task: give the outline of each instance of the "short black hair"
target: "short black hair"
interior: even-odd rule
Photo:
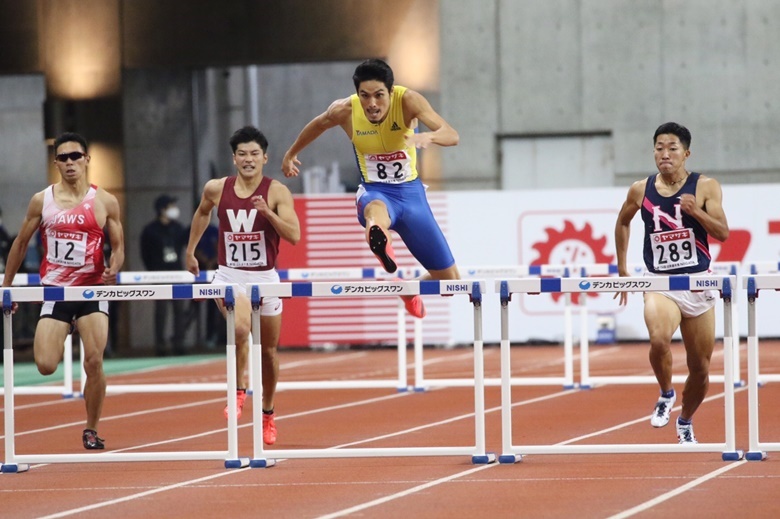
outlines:
[[[665,134],[672,134],[678,137],[681,143],[686,150],[690,148],[691,140],[691,133],[687,128],[677,123],[671,122],[667,122],[658,127],[654,134],[653,143],[655,145],[658,136]]]
[[[235,131],[230,139],[230,143],[233,153],[235,153],[239,144],[253,142],[257,142],[266,154],[268,146],[268,141],[262,132],[253,126],[245,126]]]
[[[79,134],[74,132],[65,132],[56,138],[54,142],[54,147],[55,153],[59,146],[67,142],[76,142],[80,144],[85,154],[88,153],[88,146],[87,142],[85,138]]]
[[[353,80],[356,91],[358,90],[359,86],[362,82],[374,80],[382,82],[387,88],[389,92],[392,88],[394,83],[394,77],[393,72],[389,65],[384,61],[379,59],[368,59],[361,63],[355,70],[353,76]]]

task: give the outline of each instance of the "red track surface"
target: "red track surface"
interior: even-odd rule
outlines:
[[[0,475],[0,513],[6,517],[114,517],[146,519],[176,517],[271,517],[275,519],[309,517],[433,518],[474,517],[584,518],[629,517],[780,517],[780,453],[771,453],[765,462],[723,462],[719,453],[671,454],[529,455],[515,465],[473,465],[470,458],[457,456],[279,460],[274,468],[228,470],[219,462],[62,463],[32,466],[26,473]],[[473,389],[461,387],[400,394],[391,389],[369,389],[282,391],[277,396],[278,448],[454,446],[474,445]],[[676,443],[674,425],[654,430],[647,419],[658,392],[656,385],[608,385],[589,390],[564,391],[558,386],[514,387],[513,444],[551,444],[625,425],[586,441],[600,443]],[[225,450],[224,395],[184,392],[173,394],[108,395],[99,432],[110,450]],[[43,396],[16,396],[16,454],[82,453],[80,435],[84,419],[83,402]],[[392,378],[397,361],[394,351],[282,352],[282,380]],[[646,345],[619,345],[594,348],[591,375],[622,374],[650,375]],[[112,377],[108,383],[224,381],[224,362]],[[513,376],[562,376],[562,348],[528,347],[513,349]],[[723,385],[712,383],[708,399],[695,415],[695,432],[701,442],[723,442]],[[473,373],[471,349],[426,351],[426,378],[470,377]],[[768,384],[760,390],[762,442],[780,442],[780,384]],[[501,455],[500,389],[486,388],[487,450]],[[737,448],[747,450],[747,390],[737,390]],[[762,373],[780,373],[780,345],[762,342]],[[239,427],[240,456],[252,457],[251,408],[248,404]],[[499,348],[485,348],[486,377],[499,376]],[[675,345],[675,373],[685,373],[683,349]],[[722,359],[716,350],[712,373],[722,373]]]

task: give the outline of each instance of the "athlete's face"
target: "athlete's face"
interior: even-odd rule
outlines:
[[[79,143],[74,141],[69,141],[61,144],[55,151],[55,163],[64,181],[74,181],[86,175],[86,168],[89,162],[90,157],[84,153],[83,149]]]
[[[654,154],[656,165],[659,172],[671,175],[681,169],[684,169],[686,160],[690,154],[690,150],[686,149],[676,135],[670,134],[661,134],[656,138]]]
[[[233,156],[233,161],[239,175],[243,177],[252,177],[259,174],[262,174],[263,168],[268,159],[261,146],[256,142],[251,142],[238,144],[235,152]]]
[[[381,123],[386,117],[388,113],[390,105],[390,93],[384,83],[374,80],[361,82],[358,89],[358,95],[365,115],[369,122],[376,124]]]

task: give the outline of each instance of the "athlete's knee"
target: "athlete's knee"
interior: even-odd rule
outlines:
[[[84,359],[83,366],[88,378],[91,376],[94,377],[98,375],[102,372],[103,364],[103,358],[102,353],[95,352],[90,354],[86,354]]]
[[[56,370],[58,366],[59,362],[52,359],[46,358],[43,359],[36,357],[35,362],[38,370],[41,375],[47,376],[53,374]]]

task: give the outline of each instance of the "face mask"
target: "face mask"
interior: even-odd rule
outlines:
[[[165,212],[166,217],[171,220],[175,220],[179,218],[180,214],[180,211],[178,207],[174,206],[167,208]]]

